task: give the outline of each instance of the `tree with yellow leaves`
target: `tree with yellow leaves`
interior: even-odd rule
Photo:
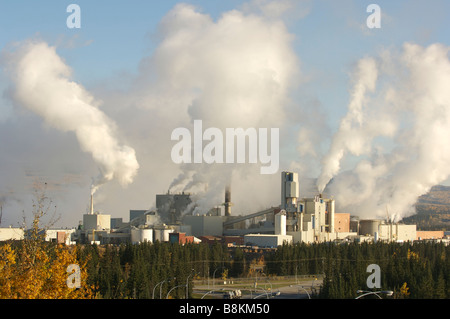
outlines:
[[[4,243],[0,248],[0,298],[15,299],[58,299],[93,298],[93,289],[86,284],[87,277],[86,262],[81,263],[77,258],[77,249],[62,245],[46,242],[44,230],[39,226],[40,219],[47,213],[43,209],[46,198],[42,192],[37,198],[37,205],[34,205],[32,226],[25,239],[18,242]],[[80,276],[80,284],[78,288],[70,288],[67,281],[72,274],[67,272],[68,267],[74,264],[79,265],[80,272],[75,275]]]
[[[407,283],[405,281],[400,289],[399,294],[400,295],[396,298],[403,299],[408,298],[409,294],[410,295],[409,291],[409,287],[407,287]]]
[[[0,247],[0,298],[15,299],[64,299],[93,298],[93,288],[86,285],[87,274],[84,262],[81,266],[76,257],[76,248],[72,249],[66,246],[62,245],[57,246],[50,243],[38,242],[32,255],[22,243],[15,245],[8,243]],[[68,266],[73,264],[79,265],[80,269],[79,275],[81,284],[79,288],[70,288],[67,281],[71,274],[67,272]]]

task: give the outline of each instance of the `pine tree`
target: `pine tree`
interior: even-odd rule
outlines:
[[[444,276],[442,271],[440,271],[438,275],[435,283],[434,290],[433,299],[445,299],[446,297],[446,295],[445,286],[446,288]]]
[[[237,247],[234,252],[234,256],[232,265],[231,270],[231,276],[235,277],[239,277],[243,275],[245,268],[245,259],[244,254],[241,248]]]

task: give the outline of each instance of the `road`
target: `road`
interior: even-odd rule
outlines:
[[[276,295],[273,296],[274,299],[310,299],[312,288],[317,291],[322,283],[322,280],[310,280],[308,281],[304,281],[299,284],[291,284],[287,286],[283,286],[276,289],[272,292]]]
[[[322,283],[321,279],[300,280],[297,285],[293,282],[286,282],[285,285],[279,282],[273,281],[273,286],[266,283],[260,283],[257,289],[253,288],[250,292],[249,289],[240,287],[240,285],[215,285],[213,290],[212,286],[202,285],[195,285],[194,290],[200,298],[204,296],[204,298],[218,298],[222,299],[225,291],[232,291],[240,288],[244,294],[240,299],[252,299],[256,298],[261,299],[271,298],[276,299],[309,299],[311,295],[311,289],[314,288],[318,292],[319,288]]]

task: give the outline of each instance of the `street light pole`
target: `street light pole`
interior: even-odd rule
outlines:
[[[216,271],[222,268],[226,268],[224,266],[220,266],[216,268],[213,273],[213,290],[215,287],[215,275]]]
[[[158,283],[154,286],[152,295],[152,299],[154,299],[155,290],[158,285],[162,285],[160,287],[160,299],[162,299],[162,295],[161,297],[162,292],[161,289],[164,282],[169,281],[169,283],[171,279],[176,279],[176,277],[172,277],[174,278],[167,278],[162,281]]]
[[[156,284],[153,289],[152,299],[154,299],[154,296],[155,290],[158,285],[163,283],[166,279]]]
[[[191,272],[187,278],[186,283],[186,299],[188,299],[188,284],[189,278],[193,273],[194,269],[192,269]]]
[[[263,272],[261,272],[261,275],[264,275],[266,277],[266,281],[270,284],[270,289],[272,293],[272,286],[273,288],[272,284],[269,279],[267,275]]]
[[[164,281],[163,282],[160,286],[160,299],[162,299],[162,287],[165,281],[169,282],[173,279],[176,279],[176,277],[171,278],[167,279]]]
[[[185,286],[186,285],[179,285],[177,286],[176,286],[169,290],[169,291],[166,296],[166,299],[168,299],[170,294],[174,289]]]
[[[311,299],[310,295],[306,289],[302,286],[297,287],[300,289],[300,288],[304,290],[306,293],[308,297],[308,299]]]

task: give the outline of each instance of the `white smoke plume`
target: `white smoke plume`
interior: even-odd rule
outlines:
[[[100,103],[87,91],[79,84],[71,80],[71,70],[58,55],[55,48],[44,42],[35,42],[29,41],[19,45],[14,52],[6,52],[4,58],[5,66],[8,70],[12,81],[11,96],[14,102],[32,111],[42,117],[48,125],[64,132],[73,132],[76,136],[82,151],[90,153],[97,164],[100,171],[99,176],[93,179],[91,192],[94,193],[100,185],[112,180],[116,180],[123,186],[130,184],[135,176],[139,167],[134,149],[126,145],[121,145],[116,135],[116,124],[111,120],[98,108]]]
[[[341,160],[347,152],[357,155],[361,154],[367,146],[366,141],[367,137],[362,129],[365,119],[363,118],[365,113],[364,108],[366,100],[366,93],[374,91],[378,73],[375,60],[371,58],[366,58],[359,61],[354,77],[355,84],[351,93],[351,100],[348,107],[348,112],[345,117],[341,120],[340,126],[338,131],[333,137],[331,147],[329,151],[323,159],[323,166],[321,174],[318,179],[318,189],[321,194],[331,178],[339,172]]]
[[[203,129],[211,127],[220,128],[224,134],[226,128],[269,128],[282,128],[287,118],[286,106],[289,105],[289,92],[299,81],[299,62],[293,50],[293,38],[282,21],[276,18],[245,11],[235,10],[226,12],[216,20],[187,4],[177,4],[160,23],[158,35],[161,41],[154,53],[141,63],[141,82],[146,84],[142,91],[142,102],[157,115],[169,119],[166,123],[173,129],[177,127],[192,128],[192,120],[203,120]],[[260,161],[256,164],[192,164],[180,165],[181,172],[170,185],[170,189],[200,192],[210,201],[204,205],[206,210],[223,201],[224,188],[234,174],[242,181],[251,176],[259,175]],[[238,187],[231,186],[237,192]]]
[[[384,51],[377,58],[362,59],[358,66],[354,92],[346,115],[332,142],[329,153],[324,158],[322,173],[318,180],[318,187],[321,192],[331,180],[327,188],[334,197],[342,212],[347,212],[367,218],[384,217],[388,214],[390,219],[397,221],[414,213],[414,204],[419,196],[429,191],[431,187],[445,181],[450,175],[450,147],[447,140],[450,134],[450,63],[448,54],[450,48],[440,44],[434,44],[427,47],[406,43],[400,52]],[[339,164],[353,154],[354,167],[345,171],[340,170]],[[372,92],[371,97],[367,98],[366,92]]]

